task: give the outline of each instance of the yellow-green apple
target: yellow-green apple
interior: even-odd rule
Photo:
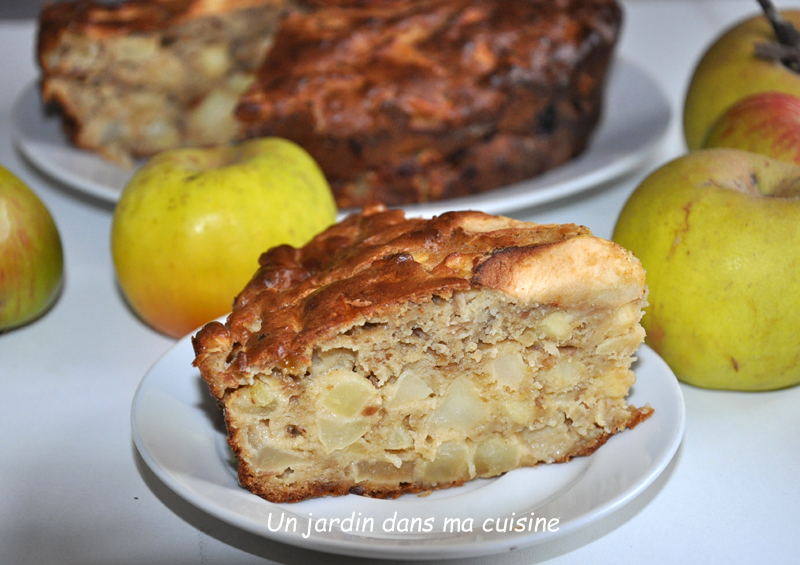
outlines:
[[[800,197],[800,166],[737,149],[700,149],[678,158],[657,169],[636,188],[624,207],[615,227],[613,239],[633,252],[645,266],[650,293],[643,321],[647,334],[646,342],[663,357],[681,380],[701,387],[740,390],[765,390],[786,387],[800,382]]]
[[[684,135],[687,146],[691,150],[701,147],[711,127],[728,108],[741,99],[756,93],[770,91],[781,92],[800,96],[800,74],[790,68],[777,57],[767,57],[763,45],[776,45],[776,35],[771,24],[764,15],[760,15],[746,20],[725,31],[705,52],[694,71],[685,99],[683,118]],[[800,25],[800,11],[793,10],[781,12],[786,21],[796,26]],[[777,47],[775,52],[780,53],[781,48]]]
[[[789,94],[777,92],[764,92],[749,96],[737,102],[727,110],[713,126],[703,144],[704,148],[718,148],[725,147],[750,151],[785,161],[793,162],[800,165],[800,98]]]
[[[336,206],[328,184],[316,162],[299,146],[278,137],[249,140],[237,146],[222,146],[200,149],[180,149],[165,151],[148,160],[134,175],[124,189],[113,216],[111,240],[113,260],[120,286],[130,306],[147,323],[168,336],[178,337],[229,311],[234,298],[257,269],[260,253],[279,244],[302,245],[336,220]]]
[[[39,198],[17,177],[0,165],[0,331],[6,330],[23,325],[39,317],[54,303],[61,287],[63,271],[63,253],[59,233],[51,215]]]

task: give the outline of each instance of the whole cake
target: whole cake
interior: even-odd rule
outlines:
[[[210,322],[193,338],[196,366],[225,412],[229,443],[238,458],[240,484],[273,502],[291,502],[319,496],[353,493],[382,498],[455,486],[477,477],[492,477],[522,466],[561,462],[592,453],[612,435],[645,420],[653,410],[628,406],[625,399],[636,378],[630,367],[644,334],[639,322],[646,299],[645,274],[638,260],[627,251],[577,225],[538,225],[476,212],[451,212],[429,220],[405,218],[402,212],[374,206],[331,227],[302,248],[276,247],[262,255],[257,273],[236,300],[226,323]]]
[[[527,179],[566,162],[585,149],[601,115],[606,75],[621,23],[621,11],[615,0],[170,0],[130,0],[111,6],[85,0],[48,6],[41,14],[38,51],[44,100],[61,110],[72,142],[122,163],[176,146],[205,146],[263,136],[281,136],[299,143],[318,161],[333,187],[339,208],[358,207],[377,201],[392,205],[431,201],[477,193]]]
[[[359,207],[376,200],[390,205],[439,200],[482,192],[527,179],[565,162],[584,150],[600,117],[606,73],[620,26],[621,12],[614,0],[347,0],[323,2],[325,9],[290,13],[281,25],[254,83],[241,99],[236,111],[246,136],[276,135],[297,141],[316,158],[328,178],[340,207]]]
[[[98,153],[110,160],[130,167],[136,157],[146,157],[165,149],[187,146],[206,146],[226,143],[239,138],[239,126],[232,113],[241,94],[252,82],[255,69],[262,62],[279,20],[286,7],[286,0],[134,0],[113,4],[82,0],[45,5],[40,17],[37,53],[42,72],[41,91],[45,103],[58,109],[63,116],[66,132],[75,145]]]

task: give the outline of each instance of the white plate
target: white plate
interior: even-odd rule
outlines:
[[[617,59],[611,70],[604,115],[586,152],[566,164],[527,181],[481,194],[434,203],[406,206],[409,215],[429,216],[456,209],[474,209],[496,214],[533,206],[568,196],[614,179],[635,168],[655,152],[668,127],[671,115],[669,102],[655,81],[642,70],[624,59]],[[89,152],[77,149],[68,142],[62,130],[59,117],[44,114],[38,87],[33,83],[23,91],[16,101],[13,112],[14,139],[20,151],[43,172],[77,190],[115,203],[133,171],[118,167]]]
[[[137,389],[132,408],[132,436],[144,461],[165,484],[191,503],[219,519],[253,533],[285,543],[321,551],[364,557],[399,559],[453,558],[486,555],[538,544],[572,532],[606,516],[634,499],[663,471],[675,453],[683,436],[685,417],[684,401],[676,379],[664,361],[645,345],[641,347],[635,368],[637,379],[629,400],[636,405],[650,404],[656,412],[634,429],[615,436],[591,456],[573,459],[570,463],[515,470],[495,479],[474,480],[461,487],[438,491],[426,497],[406,495],[394,500],[378,500],[353,495],[315,499],[293,504],[272,504],[240,488],[229,456],[220,412],[191,363],[194,355],[187,336],[155,363]],[[520,528],[520,517],[535,531],[485,531],[484,526],[496,530],[497,520]],[[460,519],[462,532],[442,530],[446,519]],[[545,529],[539,518],[545,518],[550,529]],[[473,532],[466,531],[471,520]],[[338,527],[329,527],[338,518]]]

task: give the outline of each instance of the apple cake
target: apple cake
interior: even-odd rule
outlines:
[[[282,23],[254,83],[242,97],[235,111],[246,136],[281,136],[299,143],[318,161],[329,180],[340,208],[361,207],[375,201],[390,205],[432,201],[478,193],[527,179],[570,160],[584,150],[600,117],[608,65],[621,23],[621,12],[615,0],[318,0],[324,9],[290,13]]]
[[[314,497],[352,493],[383,498],[456,486],[474,478],[496,476],[519,467],[562,462],[594,452],[612,435],[645,420],[653,410],[629,406],[625,399],[636,377],[630,367],[644,334],[640,321],[647,294],[644,269],[630,252],[575,225],[541,225],[475,212],[452,212],[430,219],[406,219],[401,211],[372,206],[329,228],[301,249],[281,245],[262,254],[258,271],[237,298],[226,322],[210,322],[193,337],[196,366],[225,413],[229,444],[238,458],[240,484],[273,502],[292,502]]]
[[[136,157],[146,157],[165,149],[186,146],[206,146],[226,143],[238,137],[239,126],[232,114],[239,97],[252,82],[254,73],[270,44],[280,18],[286,8],[287,0],[134,0],[113,4],[85,1],[48,4],[40,15],[37,55],[42,72],[41,87],[43,101],[63,114],[66,133],[75,145],[98,153],[110,160],[130,166]]]
[[[299,143],[318,161],[329,180],[340,208],[359,207],[378,201],[389,205],[431,201],[477,193],[525,180],[565,162],[584,151],[601,115],[606,76],[623,17],[616,0],[191,0],[129,0],[113,6],[84,0],[50,5],[41,13],[38,48],[43,100],[63,113],[67,133],[75,144],[123,164],[172,147],[215,145],[253,137],[280,136]]]

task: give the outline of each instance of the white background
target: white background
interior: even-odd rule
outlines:
[[[10,108],[16,94],[38,76],[33,57],[34,21],[17,19],[0,22],[0,162],[24,179],[48,205],[59,228],[65,249],[66,275],[64,293],[52,311],[32,325],[0,336],[0,382],[3,398],[0,414],[0,562],[4,564],[80,564],[323,563],[366,562],[289,547],[242,532],[192,507],[166,488],[144,465],[131,442],[130,405],[136,386],[149,367],[175,342],[145,327],[127,308],[118,291],[110,259],[109,236],[112,207],[46,179],[21,160],[10,140]],[[800,552],[797,511],[800,507],[800,388],[757,394],[718,392],[682,386],[688,408],[685,440],[667,471],[633,503],[595,525],[547,544],[494,557],[459,560],[458,564],[604,563],[796,563]],[[597,235],[609,238],[622,204],[641,178],[659,164],[685,151],[678,122],[690,73],[702,51],[726,25],[759,9],[755,0],[625,0],[625,25],[618,53],[650,71],[672,102],[675,117],[662,153],[628,177],[574,198],[514,215],[539,222],[574,222],[589,226]],[[0,2],[0,15],[18,16],[27,3]]]

